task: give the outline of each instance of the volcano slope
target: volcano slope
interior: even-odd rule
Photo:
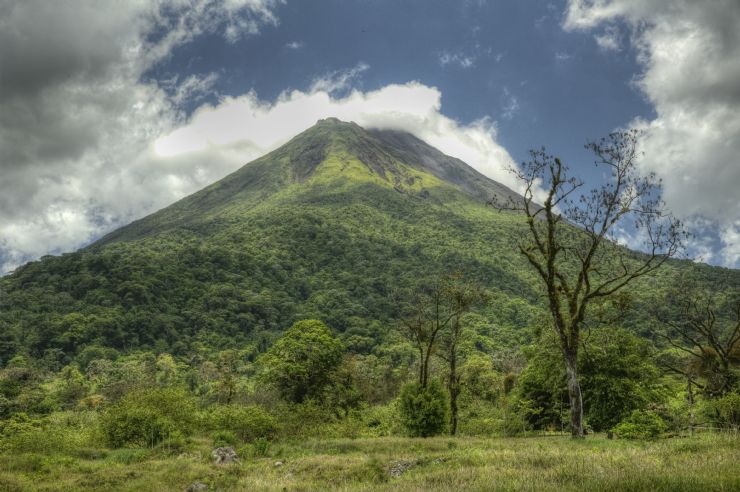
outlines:
[[[433,281],[454,270],[481,284],[493,294],[491,303],[480,309],[479,344],[515,345],[527,339],[542,307],[537,281],[515,247],[524,225],[520,215],[498,212],[485,204],[493,197],[506,198],[514,192],[409,134],[390,130],[366,130],[355,124],[327,118],[275,150],[204,189],[168,207],[113,232],[78,252],[32,262],[0,280],[0,367],[17,354],[57,358],[63,365],[88,347],[106,347],[125,352],[142,348],[177,354],[189,353],[197,343],[218,349],[254,343],[259,352],[296,319],[319,318],[340,333],[349,351],[367,353],[391,342],[396,335],[396,310],[391,293]],[[737,271],[673,261],[658,274],[635,284],[633,309],[623,317],[623,325],[645,334],[648,328],[643,310],[677,274],[690,270],[701,283],[730,279],[737,285]]]

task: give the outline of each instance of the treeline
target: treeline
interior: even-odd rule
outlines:
[[[111,348],[89,345],[63,367],[51,367],[48,360],[15,355],[0,372],[0,449],[32,451],[37,440],[52,448],[155,447],[178,451],[195,435],[208,435],[214,446],[229,445],[257,454],[275,440],[305,439],[311,437],[429,436],[444,433],[485,436],[526,434],[532,432],[568,432],[568,395],[562,358],[552,331],[544,321],[533,343],[517,347],[483,347],[477,333],[483,320],[471,309],[474,304],[491,302],[490,297],[457,278],[411,293],[399,293],[404,320],[393,327],[385,344],[368,354],[353,352],[339,333],[317,319],[297,322],[263,351],[256,342],[235,349],[215,350],[204,345],[184,355],[143,351],[125,354]],[[612,432],[623,438],[651,438],[685,431],[694,426],[736,428],[740,423],[740,393],[737,358],[732,354],[726,367],[708,345],[702,354],[704,364],[697,364],[698,353],[690,354],[667,344],[662,348],[610,323],[591,329],[579,357],[587,432]],[[735,330],[734,306],[728,303],[705,305],[715,320],[715,339],[729,341]],[[678,326],[688,329],[696,320],[686,317],[665,322],[661,333],[679,343]],[[619,303],[601,307],[604,313],[621,309]],[[425,330],[438,328],[433,341]]]

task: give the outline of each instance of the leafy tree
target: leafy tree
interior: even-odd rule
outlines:
[[[578,200],[572,199],[584,183],[568,175],[568,167],[558,158],[547,154],[544,149],[531,152],[532,160],[513,172],[523,186],[524,193],[521,199],[510,199],[509,203],[493,202],[497,208],[519,211],[525,215],[527,227],[526,238],[519,245],[519,250],[540,279],[565,365],[570,407],[570,425],[573,438],[583,437],[583,400],[578,368],[578,355],[589,306],[597,299],[613,295],[635,279],[653,272],[681,249],[684,234],[680,222],[668,215],[660,198],[660,183],[653,174],[641,177],[637,168],[637,131],[611,133],[607,138],[586,145],[596,156],[596,164],[606,167],[610,177],[604,185],[580,196]],[[613,243],[615,230],[636,230],[639,237],[645,237],[645,254],[636,254]],[[536,188],[542,183],[545,188],[544,202],[539,206],[535,201]]]
[[[296,403],[300,403],[307,399],[319,398],[328,384],[332,381],[332,377],[342,361],[343,345],[320,320],[304,320],[296,323],[258,360],[264,371],[263,376],[266,381],[274,386],[286,400]]]
[[[60,378],[59,382],[58,397],[63,405],[67,407],[72,407],[78,403],[86,394],[88,390],[84,375],[80,371],[76,364],[72,364],[64,367],[59,374]]]
[[[447,328],[440,336],[441,349],[439,355],[447,364],[447,388],[449,395],[450,420],[449,431],[451,435],[456,435],[458,424],[458,400],[462,387],[461,381],[462,375],[459,371],[461,355],[461,346],[464,336],[464,324],[462,320],[463,314],[469,311],[483,299],[483,292],[477,285],[461,280],[460,276],[456,275],[446,279],[443,289],[444,301],[449,311],[453,315]]]
[[[657,368],[652,362],[652,348],[650,343],[622,329],[603,327],[592,330],[586,340],[582,341],[582,349],[579,353],[578,367],[584,392],[584,413],[589,424],[597,431],[606,431],[629,415],[632,411],[645,408],[649,403],[660,400]],[[539,428],[551,426],[558,428],[562,426],[561,413],[568,401],[567,382],[564,376],[562,356],[554,339],[556,335],[551,332],[544,332],[541,342],[529,349],[529,364],[519,377],[517,391],[521,400],[530,401],[535,411],[528,415],[529,422]]]

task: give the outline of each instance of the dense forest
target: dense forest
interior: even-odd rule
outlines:
[[[405,133],[362,130],[359,126],[326,119],[280,148],[200,192],[128,226],[75,253],[37,260],[0,279],[0,451],[9,453],[42,447],[62,452],[98,448],[187,450],[194,437],[206,436],[213,447],[234,447],[239,454],[264,455],[274,441],[323,437],[431,436],[450,433],[466,436],[506,436],[570,432],[570,399],[564,359],[541,280],[517,246],[530,234],[525,214],[489,205],[490,198],[517,199],[517,195]],[[613,294],[588,304],[577,356],[585,433],[602,432],[625,439],[652,439],[704,428],[737,429],[740,420],[740,272],[670,258]],[[639,265],[646,256],[606,241],[604,257],[623,258],[622,265]],[[573,258],[565,258],[564,273],[577,268]]]

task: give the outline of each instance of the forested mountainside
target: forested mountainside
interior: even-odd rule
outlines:
[[[455,271],[483,286],[492,294],[489,302],[478,310],[477,330],[481,347],[492,345],[514,346],[530,340],[542,305],[535,278],[515,247],[524,223],[519,215],[495,211],[485,203],[494,196],[514,196],[512,191],[478,173],[463,162],[443,154],[408,133],[363,129],[356,124],[324,119],[283,146],[208,187],[164,209],[116,231],[81,251],[31,262],[0,281],[0,364],[21,353],[65,364],[89,346],[112,348],[123,353],[140,348],[185,355],[198,343],[215,348],[239,347],[250,343],[258,353],[295,320],[318,318],[340,333],[349,350],[364,353],[382,350],[397,338],[396,306],[391,293],[434,281]],[[676,260],[660,272],[631,286],[630,308],[623,313],[623,326],[647,336],[650,322],[643,308],[658,299],[676,276],[689,274],[710,287],[713,283],[738,285],[739,272]]]

